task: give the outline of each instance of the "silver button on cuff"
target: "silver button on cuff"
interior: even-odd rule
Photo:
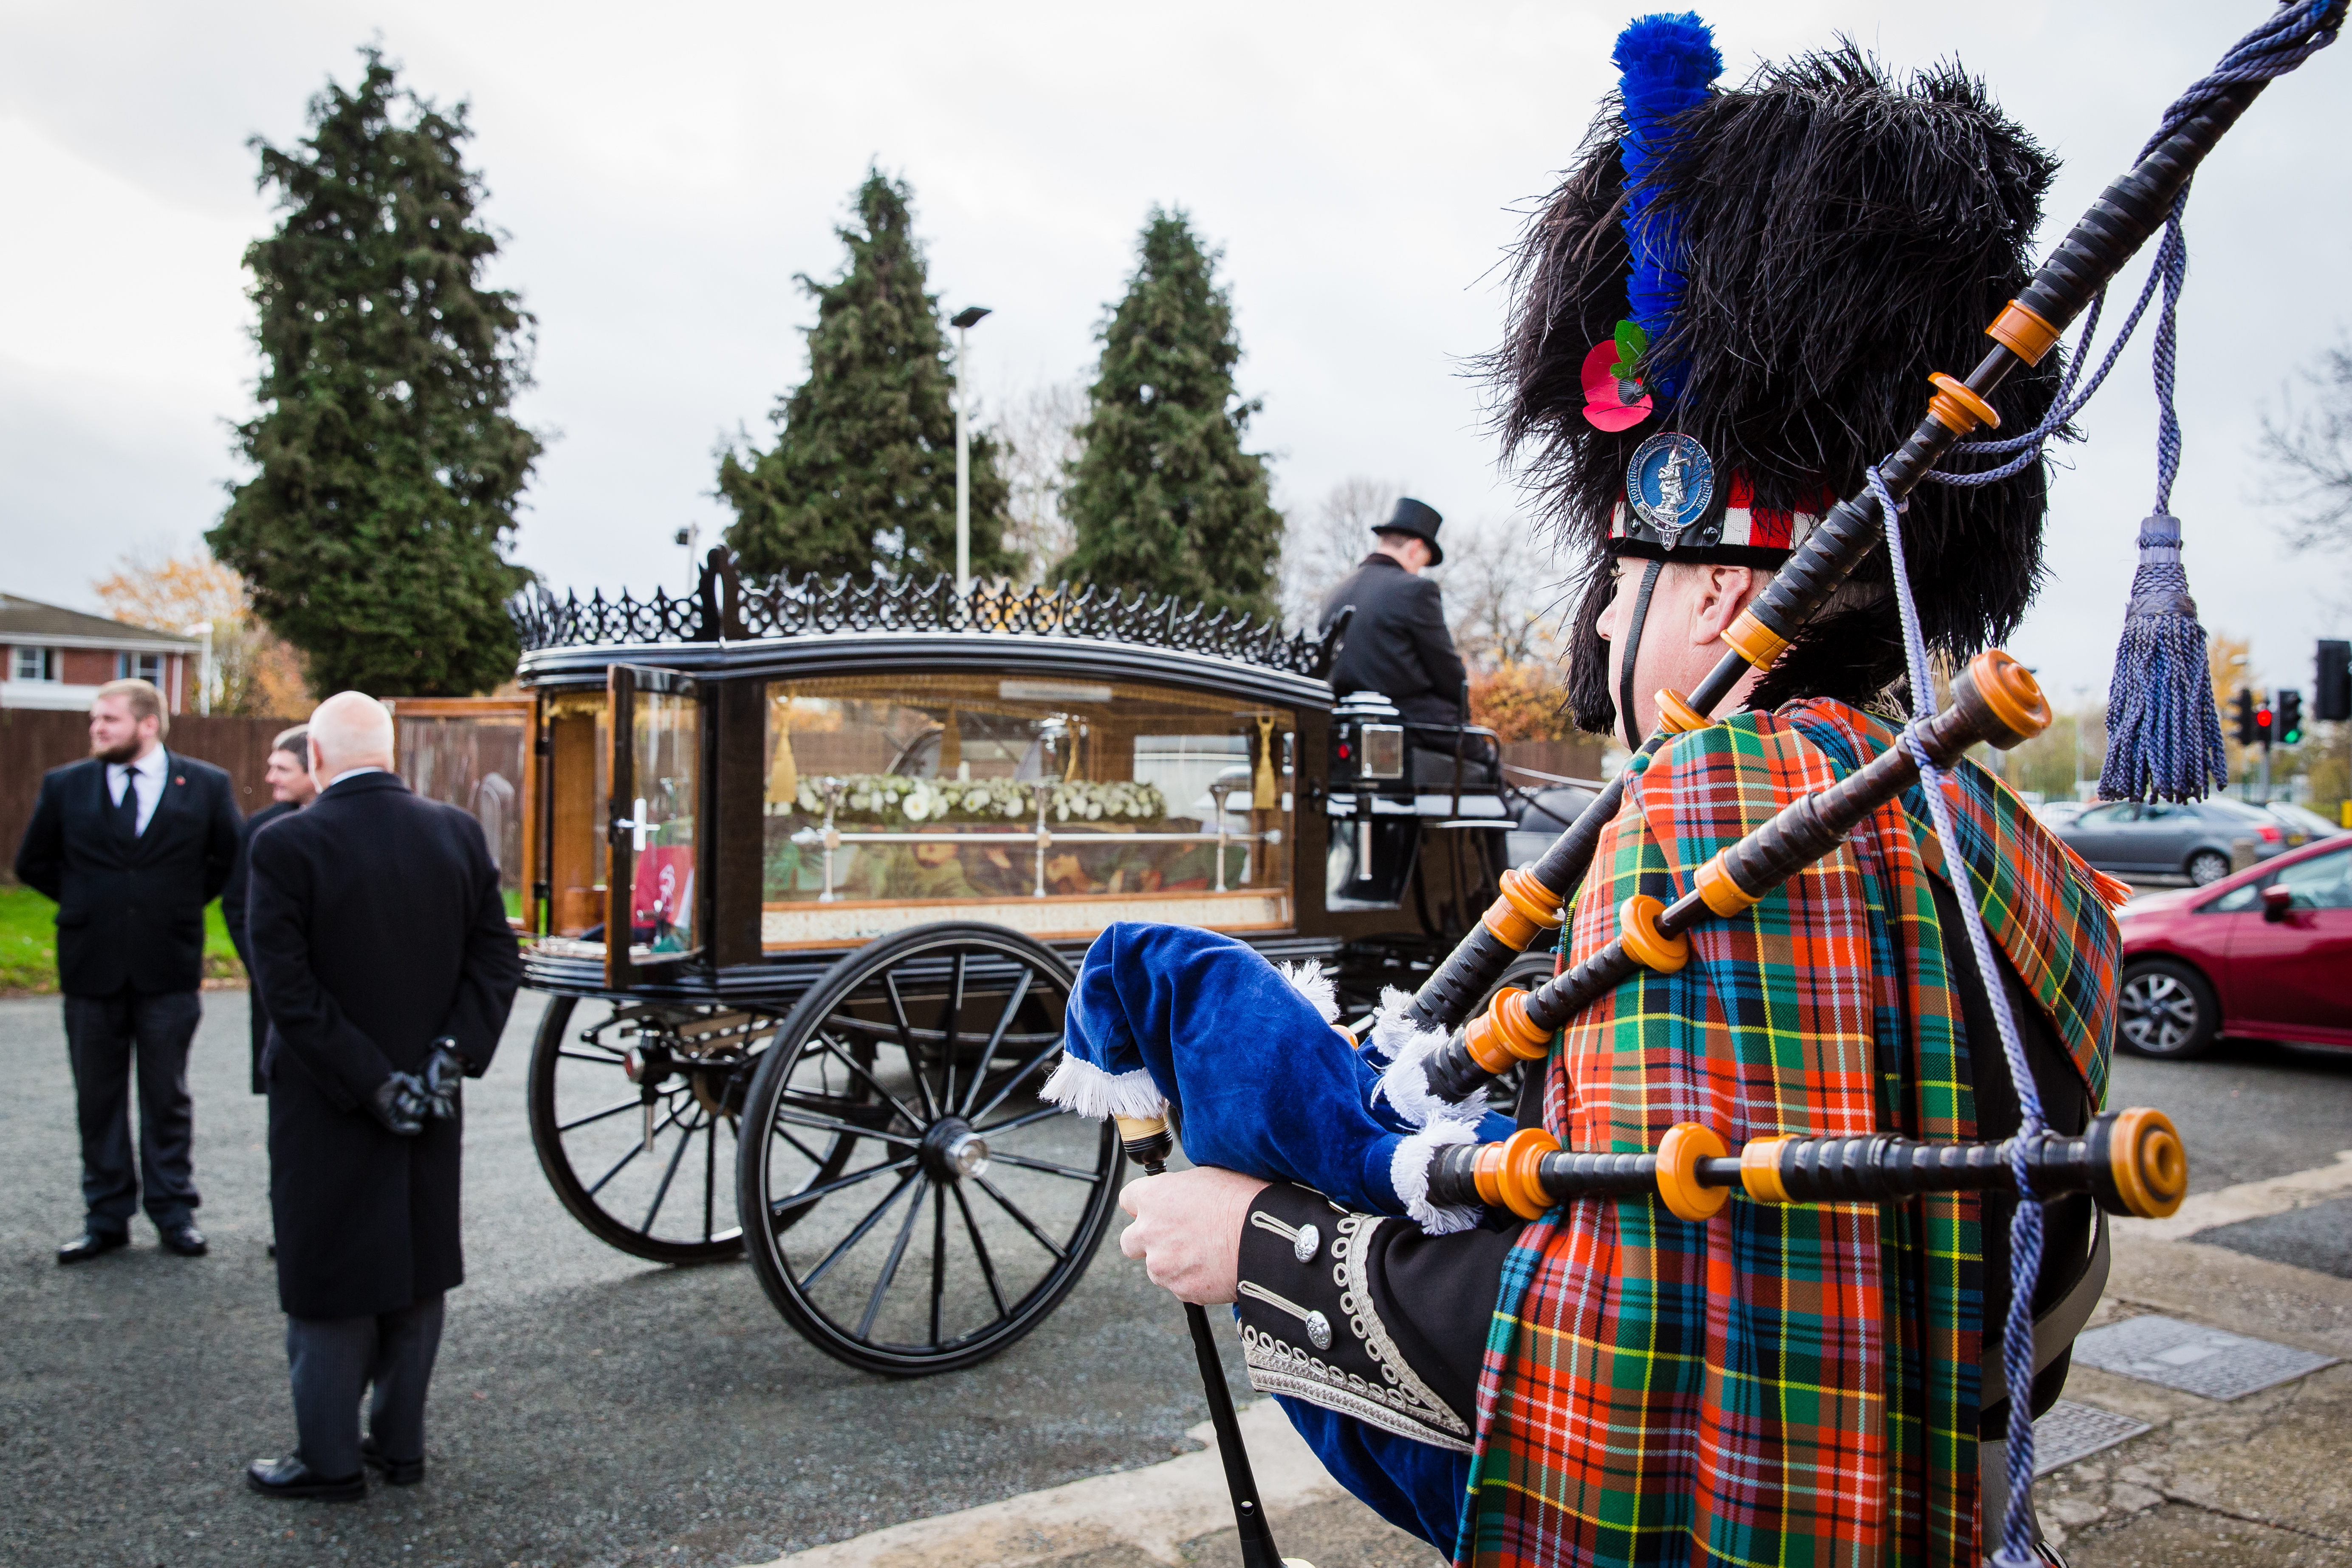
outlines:
[[[1320,1248],[1320,1237],[1318,1227],[1310,1224],[1299,1227],[1293,1237],[1293,1253],[1297,1261],[1303,1264],[1312,1262]]]
[[[1331,1346],[1333,1337],[1331,1327],[1326,1315],[1319,1310],[1310,1310],[1304,1320],[1307,1338],[1317,1351],[1326,1351]]]

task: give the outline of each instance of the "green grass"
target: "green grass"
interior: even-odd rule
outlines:
[[[55,951],[55,903],[33,889],[20,886],[0,887],[0,992],[54,994],[58,986]],[[228,936],[218,901],[205,909],[205,978],[210,979],[243,979],[243,971]]]

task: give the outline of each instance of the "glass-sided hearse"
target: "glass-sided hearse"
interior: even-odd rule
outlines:
[[[530,1121],[541,1162],[565,1207],[602,1239],[638,1257],[677,1263],[748,1253],[778,1310],[828,1353],[869,1370],[907,1375],[971,1364],[1013,1343],[1076,1284],[1110,1221],[1122,1163],[1112,1128],[1059,1113],[1036,1097],[1056,1058],[1077,959],[1115,921],[1172,921],[1229,932],[1272,958],[1325,960],[1353,1017],[1387,984],[1412,985],[1493,898],[1512,822],[1491,733],[1471,728],[1409,729],[1369,693],[1336,706],[1325,675],[1344,627],[1320,641],[1165,601],[948,584],[742,584],[725,552],[713,552],[694,595],[519,601],[523,700],[396,703],[401,771],[416,788],[482,816],[525,936],[527,984],[551,994],[530,1066]]]

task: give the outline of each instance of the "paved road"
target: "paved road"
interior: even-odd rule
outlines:
[[[0,1181],[10,1196],[0,1232],[0,1561],[99,1565],[487,1564],[738,1563],[1190,1450],[1185,1430],[1206,1418],[1180,1314],[1109,1242],[1076,1290],[1036,1333],[982,1369],[941,1378],[895,1384],[856,1373],[809,1348],[782,1325],[742,1263],[677,1270],[629,1259],[589,1237],[551,1196],[530,1150],[522,1106],[524,1068],[540,1002],[526,994],[489,1077],[469,1090],[466,1201],[469,1283],[453,1296],[428,1423],[429,1481],[352,1506],[272,1503],[245,1490],[241,1466],[291,1446],[291,1424],[267,1217],[262,1102],[246,1092],[246,996],[211,992],[192,1068],[208,1258],[163,1255],[142,1220],[131,1249],[67,1270],[50,1254],[79,1225],[69,1079],[55,1001],[0,1001],[0,1048],[16,1088],[0,1107]]]
[[[12,1197],[0,1226],[0,1560],[122,1565],[739,1563],[1170,1456],[1203,1415],[1178,1315],[1110,1246],[1046,1325],[1013,1351],[972,1373],[902,1384],[841,1368],[785,1331],[741,1264],[679,1270],[639,1264],[594,1242],[561,1210],[541,1179],[523,1123],[521,1079],[538,1003],[526,997],[492,1074],[470,1095],[467,1210],[470,1283],[454,1296],[430,1421],[430,1481],[352,1507],[272,1504],[245,1491],[238,1472],[247,1458],[283,1450],[291,1433],[267,1226],[261,1104],[245,1092],[245,996],[210,993],[193,1069],[210,1258],[184,1261],[158,1252],[142,1224],[132,1249],[68,1271],[49,1256],[78,1222],[69,1092],[56,1002],[0,1002],[0,1051],[17,1086],[0,1110],[0,1179]],[[2235,1044],[2203,1064],[2117,1060],[2114,1103],[2156,1103],[2176,1117],[2191,1145],[2199,1190],[2323,1165],[2352,1141],[2352,1056]],[[2293,1244],[2254,1227],[2244,1250]]]

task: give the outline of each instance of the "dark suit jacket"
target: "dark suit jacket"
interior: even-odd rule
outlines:
[[[1342,607],[1352,605],[1356,610],[1330,678],[1337,695],[1370,689],[1389,698],[1411,723],[1447,725],[1459,722],[1461,692],[1465,672],[1444,618],[1441,590],[1435,583],[1408,572],[1391,557],[1376,552],[1325,596],[1319,625],[1327,628]]]
[[[268,1029],[268,1016],[257,985],[251,983],[254,965],[247,933],[247,911],[250,847],[254,834],[269,823],[300,809],[290,803],[275,801],[248,816],[245,825],[245,838],[227,882],[220,896],[225,923],[249,980],[250,1084],[253,1094],[267,1093],[260,1065]]]
[[[202,979],[205,907],[226,884],[243,837],[230,779],[221,768],[166,751],[163,785],[154,812],[136,843],[126,843],[117,827],[103,763],[94,757],[50,771],[45,777],[14,866],[17,879],[57,901],[58,959],[61,989],[69,995],[103,998],[129,990],[149,994],[196,991]]]
[[[272,1201],[282,1309],[296,1317],[342,1318],[394,1310],[463,1281],[459,1205],[460,1121],[428,1121],[422,1137],[400,1138],[381,1128],[362,1104],[392,1070],[420,1071],[434,1038],[452,1035],[477,1076],[491,1060],[521,973],[483,832],[467,813],[417,797],[393,773],[373,773],[337,783],[299,813],[277,820],[252,840],[247,923],[257,984],[271,1022],[263,1070],[268,1085]]]

